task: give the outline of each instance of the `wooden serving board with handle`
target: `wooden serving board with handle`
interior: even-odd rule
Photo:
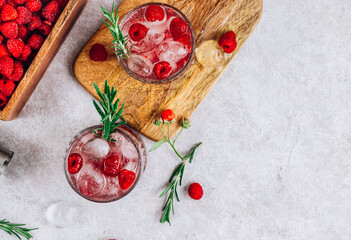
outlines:
[[[259,22],[262,12],[262,0],[160,0],[160,2],[171,5],[181,10],[189,19],[195,32],[196,46],[207,40],[217,40],[226,31],[232,30],[236,33],[238,46],[232,55],[225,60],[224,67],[215,69],[211,71],[204,71],[202,65],[194,58],[194,62],[181,77],[169,83],[161,84],[150,84],[141,82],[129,76],[121,67],[111,46],[113,39],[107,27],[103,24],[82,49],[75,61],[74,72],[79,82],[94,96],[98,97],[93,86],[94,81],[102,89],[105,79],[118,90],[118,96],[125,105],[124,116],[130,125],[149,138],[156,140],[162,139],[159,129],[153,123],[155,119],[159,117],[162,111],[169,108],[173,110],[179,121],[182,117],[189,118],[210,90],[226,67],[242,46]],[[108,52],[108,60],[103,62],[95,62],[89,59],[89,50],[94,43],[104,44]],[[132,9],[142,4],[153,1],[137,0],[124,0],[120,6],[119,15],[121,19]],[[170,135],[174,136],[181,126],[177,124],[171,124]]]

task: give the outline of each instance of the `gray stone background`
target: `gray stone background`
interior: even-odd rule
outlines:
[[[187,167],[184,180],[185,186],[196,180],[203,185],[205,193],[201,201],[190,200],[185,191],[180,192],[181,202],[175,205],[176,214],[172,219],[173,227],[158,222],[164,200],[157,198],[178,160],[166,145],[148,155],[148,164],[142,180],[129,196],[117,202],[106,204],[97,204],[86,201],[71,190],[64,177],[62,163],[69,140],[80,130],[99,121],[99,117],[94,109],[91,96],[81,87],[72,74],[72,63],[81,48],[101,23],[103,18],[98,6],[111,6],[112,1],[90,0],[76,24],[18,119],[11,122],[0,122],[0,144],[15,151],[16,155],[7,173],[0,177],[0,217],[41,227],[34,233],[35,239],[44,240],[102,240],[115,237],[120,240],[141,239],[294,239],[298,240],[351,239],[351,77],[351,0],[265,1],[261,22],[192,117],[193,127],[183,134],[179,142],[179,149],[186,150],[197,141],[203,141],[203,146],[199,150],[193,163]],[[81,205],[84,210],[84,217],[81,223],[64,228],[56,228],[44,219],[47,206],[59,200]],[[6,234],[0,231],[0,239],[13,239]],[[154,142],[145,139],[148,149]]]

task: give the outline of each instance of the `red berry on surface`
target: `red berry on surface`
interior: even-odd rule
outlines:
[[[68,158],[67,165],[68,172],[71,174],[75,174],[79,172],[83,165],[83,160],[80,154],[76,153],[72,153]]]
[[[119,184],[122,190],[126,190],[134,183],[136,176],[134,172],[124,169],[123,170],[122,169],[118,175],[118,178]]]
[[[41,24],[41,20],[39,16],[35,15],[33,15],[31,20],[27,27],[28,27],[28,30],[32,31],[40,27],[42,23]]]
[[[27,1],[25,0],[14,0],[14,3],[18,5],[21,5],[25,3]]]
[[[188,24],[183,20],[179,18],[175,18],[171,21],[170,26],[170,31],[174,39],[175,39],[179,38],[187,34],[188,30]]]
[[[10,53],[8,52],[7,47],[3,44],[1,44],[0,47],[0,58],[2,57],[6,57],[4,56],[9,57],[10,57]]]
[[[27,8],[23,6],[19,6],[18,8],[17,6],[18,18],[16,20],[17,23],[21,25],[24,24],[26,24],[30,22],[32,18],[32,14]]]
[[[12,55],[13,56],[17,58],[18,57],[22,54],[24,45],[24,42],[20,39],[9,39],[7,42],[7,46],[8,50]]]
[[[200,200],[201,199],[203,195],[203,191],[202,186],[198,183],[192,183],[189,187],[188,192],[189,196],[194,199],[196,200]]]
[[[157,21],[161,21],[163,20],[165,16],[165,12],[164,10],[161,6],[157,5],[152,5],[148,6],[145,12],[145,17],[148,21],[152,22]]]
[[[10,5],[9,4],[5,4],[2,8],[1,11],[0,16],[1,14],[1,20],[3,21],[7,21],[14,20],[18,17],[18,13],[16,9]]]
[[[28,31],[26,27],[24,25],[20,25],[18,31],[18,38],[23,39],[21,40],[26,40],[28,35]]]
[[[154,66],[153,72],[155,77],[159,79],[164,79],[170,76],[171,72],[172,72],[172,68],[169,62],[163,61],[162,61],[158,63]]]
[[[0,92],[4,94],[4,95],[8,97],[11,96],[15,89],[15,87],[16,87],[14,82],[10,80],[0,80]]]
[[[105,48],[102,44],[96,43],[91,47],[91,48],[89,52],[89,56],[91,60],[96,61],[104,61],[106,60],[108,56],[107,52]]]
[[[7,77],[11,75],[13,71],[14,67],[14,60],[10,57],[4,57],[0,58],[0,73],[5,76]]]
[[[42,17],[52,22],[54,22],[59,16],[61,12],[58,1],[54,0],[49,3],[44,7],[43,6],[42,13]]]
[[[7,77],[9,78],[8,79],[13,81],[16,82],[21,80],[24,73],[23,67],[21,63],[22,62],[16,61],[14,64],[14,69],[11,75]]]
[[[2,93],[1,92],[0,90],[0,109],[4,108],[6,105],[8,101],[7,97]]]
[[[43,37],[41,35],[37,34],[33,34],[28,40],[28,45],[32,48],[30,49],[37,50],[42,46],[42,45],[44,41]]]
[[[29,57],[31,53],[31,49],[29,45],[25,45],[23,49],[23,51],[20,57],[19,58],[20,61],[26,61],[28,57]]]
[[[234,32],[233,31],[229,31],[222,35],[219,40],[219,45],[223,48],[224,52],[228,53],[232,53],[236,48],[237,47],[236,36]]]
[[[12,39],[17,37],[18,35],[18,24],[14,21],[9,21],[11,22],[6,22],[1,25],[0,29],[3,34],[6,38]]]
[[[121,159],[121,158],[116,155],[112,154],[113,155],[109,155],[103,162],[102,169],[105,174],[109,176],[117,176],[120,170],[122,164]]]
[[[134,41],[139,41],[143,39],[147,35],[148,29],[147,27],[139,23],[134,23],[129,29],[129,34],[130,38]]]
[[[42,2],[39,0],[28,0],[25,4],[25,6],[29,11],[33,13],[38,11],[40,10],[42,6]]]
[[[174,112],[170,109],[168,109],[164,110],[161,114],[161,117],[163,121],[168,121],[168,122],[173,120],[175,117],[175,116]]]

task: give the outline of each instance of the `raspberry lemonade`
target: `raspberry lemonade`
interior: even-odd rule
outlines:
[[[100,91],[99,96],[101,95],[104,100],[102,109],[98,110],[101,117],[108,118],[103,121],[104,125],[93,126],[83,130],[75,136],[68,147],[65,159],[65,171],[66,177],[71,187],[79,194],[86,199],[97,202],[108,202],[117,200],[128,194],[134,188],[142,174],[146,165],[146,154],[144,144],[139,135],[131,128],[125,124],[125,120],[121,115],[124,106],[117,112],[117,108],[119,100],[114,104],[110,97],[117,94],[113,89],[104,95]],[[115,106],[107,110],[108,114],[104,114],[105,106]],[[122,120],[117,122],[118,118]],[[95,102],[95,107],[98,107]]]
[[[150,3],[139,6],[128,13],[117,27],[117,34],[111,32],[115,39],[116,52],[120,63],[126,72],[135,78],[141,81],[151,83],[162,83],[170,81],[180,76],[185,70],[190,63],[194,52],[195,41],[192,27],[186,16],[177,9],[169,5],[158,3]],[[118,24],[118,18],[114,19],[109,19],[113,15],[108,13],[103,9],[105,16],[110,20],[111,25],[106,24],[110,27]],[[121,34],[119,37],[118,32]]]

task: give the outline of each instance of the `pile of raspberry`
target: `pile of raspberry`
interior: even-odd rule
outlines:
[[[69,0],[0,0],[0,87],[0,110],[4,108],[19,82],[45,40],[68,1]]]

